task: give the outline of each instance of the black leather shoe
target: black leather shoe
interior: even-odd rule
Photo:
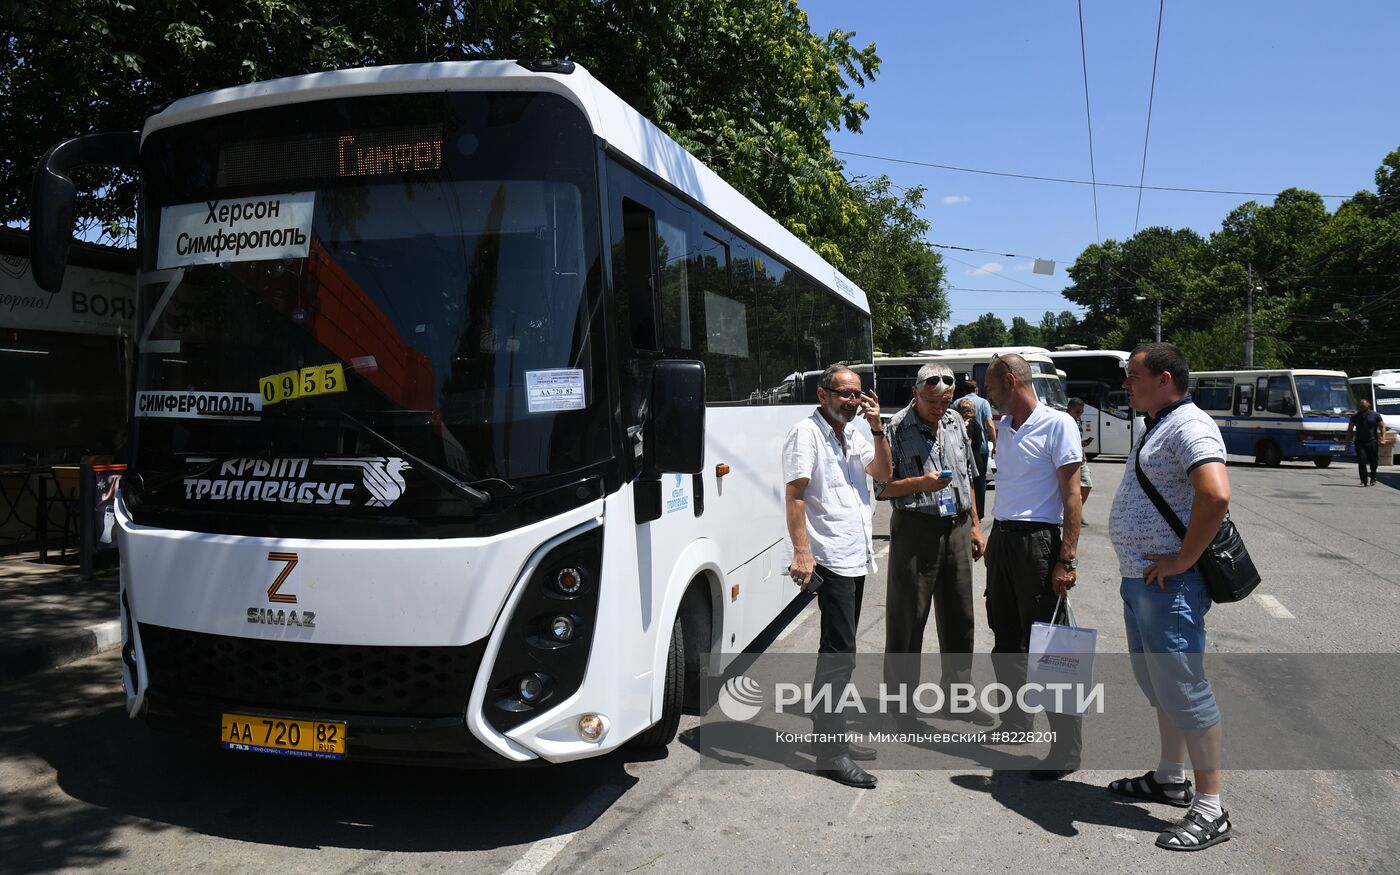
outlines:
[[[867,772],[859,766],[846,754],[837,757],[819,769],[817,773],[839,783],[858,788],[867,789],[873,789],[877,783],[877,778]]]
[[[990,727],[997,723],[997,718],[980,708],[975,708],[967,713],[951,715],[954,719],[965,721],[977,726]]]
[[[876,759],[878,754],[877,749],[853,744],[847,744],[847,754],[853,761],[872,761]]]
[[[1076,772],[1078,769],[1037,769],[1028,772],[1028,776],[1031,780],[1040,781],[1053,781],[1062,779]]]

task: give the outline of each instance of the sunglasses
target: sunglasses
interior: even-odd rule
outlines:
[[[955,381],[953,376],[949,375],[934,375],[924,379],[923,384],[931,387],[941,384],[950,387],[954,385]]]

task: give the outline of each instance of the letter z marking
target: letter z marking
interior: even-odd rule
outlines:
[[[279,561],[287,563],[268,590],[268,598],[270,602],[296,604],[298,599],[296,595],[279,593],[279,589],[298,563],[297,553],[271,552],[267,555],[269,561]]]

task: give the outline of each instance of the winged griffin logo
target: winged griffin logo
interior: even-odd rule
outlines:
[[[364,504],[368,507],[388,507],[398,500],[404,493],[406,485],[402,472],[411,468],[408,462],[398,457],[362,457],[318,460],[315,464],[358,468],[361,472],[363,485],[371,496]]]

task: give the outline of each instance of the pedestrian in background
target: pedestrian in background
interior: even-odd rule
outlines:
[[[994,661],[999,682],[1016,691],[1025,683],[1031,628],[1035,622],[1053,622],[1058,600],[1066,596],[1077,580],[1077,550],[1081,518],[1079,474],[1082,457],[1079,427],[1067,414],[1037,402],[1030,365],[1018,354],[994,356],[986,374],[987,397],[1004,414],[998,424],[999,442],[996,498],[992,512],[994,521],[987,548],[987,611],[994,638]],[[1078,770],[1082,746],[1080,717],[1046,712],[1055,737],[1044,768],[1029,772],[1035,780],[1055,780]],[[1013,733],[1030,732],[1034,716],[1014,705],[1005,713],[1000,730]]]
[[[919,657],[931,609],[934,617],[942,665],[941,682],[946,690],[953,683],[970,684],[975,627],[972,564],[982,556],[985,543],[974,499],[973,482],[977,474],[974,450],[961,416],[949,409],[954,385],[952,370],[941,364],[925,364],[918,370],[911,403],[892,417],[886,427],[892,450],[892,480],[876,484],[876,497],[892,502],[891,543],[887,573],[885,689],[910,691],[919,685]],[[951,715],[990,727],[995,721],[990,714],[976,708],[971,713]]]
[[[977,454],[979,474],[974,484],[977,511],[981,519],[987,518],[985,499],[990,460],[995,451],[997,436],[991,404],[978,393],[977,382],[968,379],[962,385],[965,394],[961,397],[970,397],[975,405],[974,418],[981,430],[984,438],[983,443]]]
[[[1132,451],[1111,509],[1109,534],[1119,560],[1127,640],[1137,682],[1156,711],[1160,745],[1159,765],[1141,776],[1112,781],[1108,789],[1116,794],[1190,809],[1182,819],[1159,835],[1156,845],[1173,851],[1197,851],[1230,839],[1233,825],[1221,802],[1221,761],[1223,745],[1220,710],[1202,665],[1206,642],[1205,617],[1212,601],[1195,563],[1216,535],[1228,511],[1230,496],[1224,441],[1213,419],[1194,405],[1187,393],[1189,370],[1180,349],[1166,342],[1140,345],[1129,357],[1125,382],[1133,408],[1145,412],[1147,428]],[[1144,490],[1135,474],[1138,464],[1147,480],[1188,528],[1180,539]],[[1184,776],[1188,753],[1194,770],[1195,785]]]
[[[822,626],[814,686],[831,685],[834,701],[851,681],[865,575],[874,569],[872,504],[867,475],[883,482],[891,479],[890,449],[881,422],[877,395],[863,392],[859,376],[848,367],[833,364],[818,379],[818,408],[789,431],[783,451],[786,519],[794,555],[788,573],[804,593],[815,588]],[[855,763],[854,759],[873,760],[876,750],[848,743],[844,714],[833,708],[813,714],[814,730],[823,740],[816,748],[818,772],[841,783],[863,788],[874,788],[878,780]],[[863,414],[873,439],[868,439],[852,423]]]
[[[1080,478],[1081,505],[1086,503],[1093,487],[1092,477],[1088,465],[1087,452],[1085,458],[1081,461]],[[1085,401],[1077,397],[1073,397],[1068,400],[1066,412],[1075,422],[1076,426],[1081,426],[1081,420],[1085,407]],[[1086,450],[1093,441],[1093,437],[1081,437],[1081,449]]]
[[[1379,447],[1384,441],[1386,433],[1386,426],[1380,414],[1372,410],[1369,399],[1359,399],[1357,412],[1350,418],[1346,434],[1346,443],[1354,443],[1361,486],[1375,485],[1378,466]]]

